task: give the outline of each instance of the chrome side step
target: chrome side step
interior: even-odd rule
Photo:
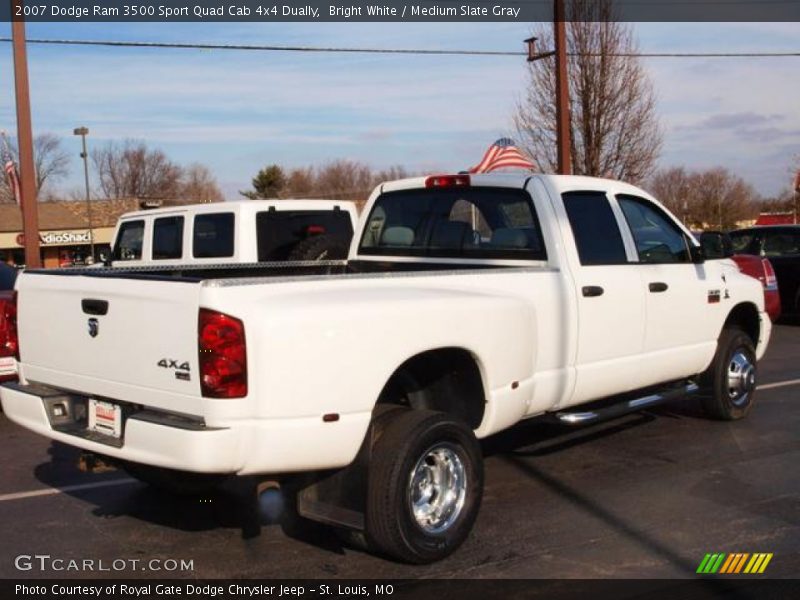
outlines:
[[[653,394],[639,398],[621,402],[605,407],[590,411],[576,412],[556,412],[554,416],[559,422],[570,425],[582,425],[607,420],[648,408],[698,392],[699,388],[695,383],[689,383],[657,394]]]

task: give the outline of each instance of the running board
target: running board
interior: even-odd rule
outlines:
[[[559,422],[570,425],[582,425],[607,420],[645,409],[698,392],[700,387],[693,383],[690,383],[670,390],[615,404],[591,411],[577,412],[557,412],[554,416]]]

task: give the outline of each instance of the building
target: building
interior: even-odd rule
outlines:
[[[39,202],[38,207],[38,219],[42,264],[48,268],[90,263],[90,233],[86,201],[60,201],[56,202]],[[98,261],[109,252],[116,221],[121,214],[140,209],[140,201],[133,198],[91,201],[92,225],[95,249],[94,261]],[[21,208],[15,204],[0,204],[0,261],[16,265],[24,265],[24,257]]]

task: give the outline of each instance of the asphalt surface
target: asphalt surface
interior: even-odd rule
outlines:
[[[436,565],[418,567],[398,564],[367,554],[323,528],[312,527],[286,532],[278,525],[259,525],[246,481],[237,481],[210,498],[176,498],[127,479],[123,473],[88,474],[77,471],[77,451],[27,432],[0,415],[0,578],[26,577],[331,578],[692,578],[705,553],[766,552],[775,554],[763,577],[800,577],[800,325],[776,326],[772,343],[760,370],[757,404],[747,419],[730,424],[706,420],[691,399],[577,431],[533,421],[484,442],[486,486],[482,509],[472,535],[457,553]],[[38,567],[22,572],[14,566],[19,555],[48,555],[53,559],[95,560],[92,569],[80,571]],[[141,569],[152,560],[192,560],[192,570],[165,571],[175,564],[162,561],[162,571]],[[112,569],[115,559],[143,561],[118,571]]]

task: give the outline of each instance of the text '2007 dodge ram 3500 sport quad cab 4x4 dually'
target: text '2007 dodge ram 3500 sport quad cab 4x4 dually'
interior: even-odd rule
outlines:
[[[460,545],[473,525],[482,498],[483,472],[479,439],[546,412],[566,423],[580,424],[697,391],[709,415],[723,420],[745,417],[754,402],[756,363],[765,351],[771,329],[761,286],[727,259],[706,261],[691,233],[643,190],[616,181],[570,176],[536,175],[452,175],[394,181],[379,186],[368,200],[346,262],[275,266],[188,267],[25,272],[17,282],[20,382],[2,387],[2,406],[10,419],[44,436],[115,459],[136,475],[151,482],[214,481],[222,475],[268,475],[296,491],[297,511],[305,517],[362,530],[370,548],[404,561],[423,563],[443,558]]]

